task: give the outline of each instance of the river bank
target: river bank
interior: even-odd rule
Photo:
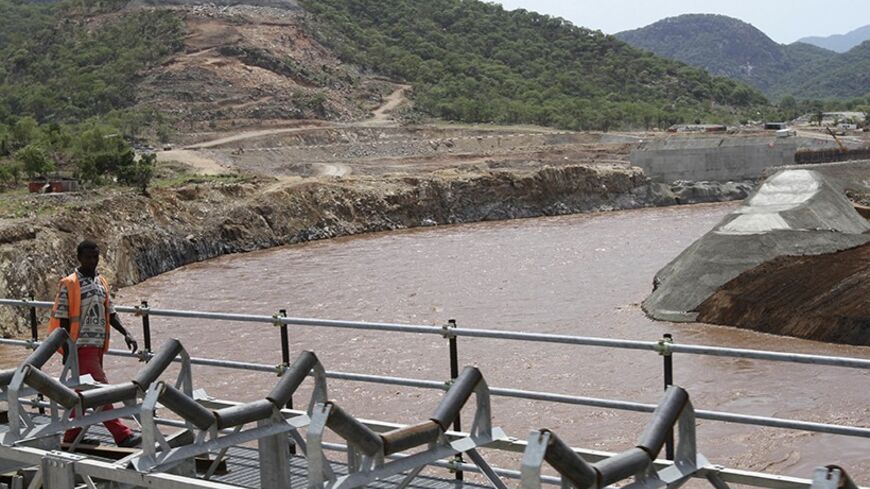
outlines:
[[[638,167],[567,165],[556,168],[546,166],[531,170],[445,171],[419,176],[319,178],[284,184],[267,179],[227,183],[212,182],[153,190],[148,197],[128,192],[109,192],[86,195],[40,196],[53,201],[50,212],[0,221],[0,294],[7,297],[28,297],[50,300],[60,277],[75,267],[74,247],[84,236],[94,238],[105,248],[101,268],[115,287],[127,286],[190,263],[228,254],[267,248],[285,244],[371,232],[434,225],[547,216],[597,211],[743,199],[751,188],[747,183],[666,185],[651,182]],[[0,335],[17,336],[25,325],[24,317],[10,310],[0,310]]]

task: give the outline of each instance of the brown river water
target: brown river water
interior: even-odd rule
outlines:
[[[671,332],[677,342],[870,358],[870,348],[827,344],[710,325],[655,322],[646,318],[638,305],[650,290],[653,274],[734,208],[733,203],[650,209],[429,228],[329,240],[219,258],[179,269],[118,292],[116,303],[133,305],[144,299],[159,308],[271,314],[284,307],[291,316],[438,325],[455,318],[460,327],[512,330],[654,341]],[[681,354],[674,357],[674,382],[688,389],[695,408],[840,424],[870,426],[870,380],[866,371]],[[653,352],[483,339],[459,338],[460,364],[478,366],[491,386],[652,403],[658,402],[662,388],[662,358]],[[698,424],[699,450],[716,464],[810,478],[816,465],[841,463],[859,483],[870,484],[870,440],[701,420]],[[314,350],[328,370],[445,381],[449,373],[447,341],[439,336],[291,326],[292,356],[304,349]],[[615,451],[633,446],[649,415],[550,403],[493,397],[493,424],[524,440],[532,429],[548,427],[574,446]],[[273,364],[282,361],[278,329],[270,325],[153,317],[151,322],[155,348],[169,337],[179,338],[192,355]],[[329,382],[330,396],[358,417],[408,423],[426,419],[439,400],[439,391],[334,380]],[[194,385],[217,397],[240,400],[260,399],[276,381],[275,375],[194,366]],[[109,380],[129,379],[139,366],[126,359],[108,358]],[[499,465],[519,469],[517,458],[495,457]],[[141,338],[139,321],[128,317],[125,322]],[[304,390],[296,404],[308,398]],[[472,418],[468,406],[463,418]]]

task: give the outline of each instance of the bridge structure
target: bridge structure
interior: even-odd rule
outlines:
[[[33,350],[17,367],[0,371],[0,401],[8,406],[0,419],[0,485],[5,489],[82,489],[144,487],[164,489],[228,488],[388,489],[495,488],[540,489],[544,484],[579,489],[626,487],[641,489],[676,488],[692,481],[702,481],[718,489],[739,485],[773,489],[859,489],[842,466],[822,466],[804,478],[727,468],[701,454],[695,428],[699,419],[864,438],[870,455],[870,428],[694,409],[689,391],[673,384],[672,361],[673,355],[705,355],[869,370],[870,359],[814,355],[675,343],[668,335],[656,342],[464,328],[449,320],[444,327],[287,317],[285,310],[271,316],[157,309],[148,306],[116,307],[117,311],[141,317],[145,348],[137,355],[113,349],[107,353],[143,363],[133,379],[105,386],[78,372],[76,349],[62,328],[43,339],[38,338],[37,309],[50,307],[52,303],[0,298],[0,306],[30,309],[32,335],[30,340],[2,339],[0,343]],[[665,390],[658,405],[493,387],[486,382],[486,366],[458,368],[457,340],[469,337],[605,348],[626,348],[661,355]],[[313,351],[303,351],[293,360],[290,355],[288,325],[441,335],[449,342],[451,374],[447,382],[328,371]],[[510,435],[492,423],[491,404],[499,396],[648,413],[647,424],[633,448],[616,453],[572,447],[557,433],[543,427],[530,433]],[[194,357],[174,338],[152,350],[150,319],[160,317],[271,324],[279,328],[283,362],[275,365]],[[430,415],[411,425],[360,419],[341,406],[343,400],[328,398],[328,382],[348,380],[446,391]],[[245,403],[211,398],[193,376],[193,366],[278,373],[274,387],[259,399]],[[142,448],[123,450],[85,444],[85,434],[108,439],[99,424],[119,416],[132,421],[143,434]],[[520,467],[495,467],[485,456],[496,450],[521,454]],[[46,363],[64,344],[69,352],[58,375],[42,371]],[[300,385],[313,384],[303,410],[292,408]],[[467,431],[462,430],[460,412],[473,397],[473,422]],[[75,427],[83,429],[72,443],[60,443],[64,432]],[[103,405],[122,403],[122,408],[104,412]]]

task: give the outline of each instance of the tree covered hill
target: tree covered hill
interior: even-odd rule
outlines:
[[[805,98],[826,98],[835,97],[843,99],[864,96],[870,99],[870,41],[866,41],[844,53],[833,56],[829,56],[814,63],[809,63],[800,67],[793,72],[785,85],[785,93],[796,93]]]
[[[665,19],[643,28],[616,34],[616,36],[632,45],[671,59],[702,67],[711,73],[745,81],[765,91],[769,90],[771,82],[789,69],[789,58],[779,45],[755,27],[740,20],[720,15],[690,14]]]
[[[105,19],[103,23],[92,23],[92,16],[116,8],[122,1],[41,3],[0,0],[0,123],[9,123],[23,116],[31,116],[41,122],[74,123],[131,106],[135,101],[135,88],[142,72],[154,66],[167,55],[181,48],[183,36],[183,24],[178,16],[171,11],[141,10]],[[81,7],[92,3],[101,6]]]
[[[725,108],[738,110],[766,102],[761,94],[745,85],[635,49],[611,36],[575,26],[564,20],[521,10],[506,11],[499,5],[470,0],[303,0],[299,1],[314,18],[312,29],[319,41],[328,45],[346,60],[386,75],[413,82],[417,107],[433,115],[447,119],[472,122],[531,123],[575,129],[605,129],[618,126],[665,126],[678,121],[709,118],[711,112],[726,113]]]
[[[668,58],[678,60],[706,69],[712,74],[725,76],[748,83],[772,97],[793,96],[799,98],[845,98],[870,96],[870,85],[866,81],[867,52],[859,46],[848,53],[840,54],[808,44],[799,42],[789,45],[780,45],[753,26],[740,20],[720,15],[700,14],[688,14],[662,20],[642,28],[616,34],[616,36],[634,46]]]
[[[498,5],[471,0],[250,0],[257,5],[286,7],[298,13],[299,4],[307,11],[307,33],[345,60],[372,73],[412,82],[416,108],[443,119],[473,122],[530,123],[573,129],[600,129],[663,126],[696,119],[733,122],[767,102],[759,92],[743,84],[639,50],[613,37],[571,25],[568,21],[521,10],[508,12]],[[162,88],[153,81],[187,49],[185,38],[190,36],[189,0],[120,0],[40,2],[0,0],[0,138],[8,142],[0,152],[8,156],[26,144],[11,137],[17,122],[29,117],[39,125],[72,125],[109,122],[126,136],[136,135],[141,126],[153,125],[164,115],[141,105],[144,86],[149,94]],[[270,63],[255,63],[258,70],[297,65],[291,50],[274,50],[272,46],[239,46],[240,50],[268,54]],[[251,63],[250,57],[231,56],[239,50],[226,48],[215,55],[227,57],[227,63]],[[199,109],[179,98],[176,112]],[[311,86],[311,90],[331,90],[329,85]],[[185,80],[186,73],[172,74],[174,80]]]

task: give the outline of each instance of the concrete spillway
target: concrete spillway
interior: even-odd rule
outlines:
[[[870,223],[859,214],[841,191],[833,186],[818,172],[807,170],[783,170],[768,178],[740,208],[727,216],[711,231],[694,243],[656,275],[652,294],[643,303],[644,311],[654,319],[676,321],[695,321],[698,306],[722,286],[742,273],[774,258],[789,255],[815,255],[840,251],[870,242]]]

